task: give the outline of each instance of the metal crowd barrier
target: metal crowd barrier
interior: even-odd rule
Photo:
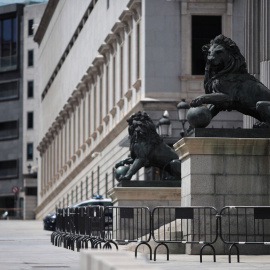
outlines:
[[[270,207],[264,206],[226,206],[220,211],[219,216],[220,221],[219,224],[219,235],[222,241],[226,244],[230,244],[229,251],[229,263],[231,263],[231,256],[232,248],[235,248],[237,253],[237,262],[240,262],[240,257],[238,245],[255,244],[270,245]]]
[[[212,244],[218,239],[218,228],[216,216],[218,212],[214,207],[155,207],[152,212],[152,219],[153,237],[154,241],[158,243],[154,251],[154,262],[156,259],[156,255],[157,249],[161,246],[165,246],[167,253],[167,260],[169,260],[169,249],[167,245],[168,243],[199,244],[203,244],[200,251],[200,260],[202,263],[202,252],[205,247],[209,247],[212,249],[215,263],[216,257],[215,249]],[[154,234],[154,228],[158,228],[155,231],[157,235]]]
[[[105,207],[104,214],[105,217],[112,216],[112,221],[110,226],[105,227],[105,233],[107,242],[113,241],[114,242],[122,243],[137,242],[138,244],[135,250],[135,257],[137,257],[137,251],[140,245],[145,245],[149,247],[150,253],[150,260],[152,260],[152,248],[148,243],[151,238],[151,210],[147,207]]]
[[[159,247],[164,246],[167,252],[167,260],[169,260],[169,249],[167,244],[171,243],[194,244],[202,244],[200,251],[200,262],[202,262],[202,255],[204,248],[208,247],[212,250],[214,263],[216,260],[216,252],[213,244],[217,241],[218,237],[226,244],[230,244],[229,251],[229,263],[231,263],[231,254],[233,247],[237,253],[237,261],[240,262],[240,255],[238,245],[255,244],[270,245],[270,207],[262,206],[236,206],[238,207],[227,206],[223,208],[219,212],[213,207],[157,207],[150,211],[148,207],[115,207],[89,206],[87,207],[69,208],[57,209],[56,224],[56,231],[52,233],[51,238],[52,244],[59,247],[63,245],[65,248],[79,251],[82,248],[112,248],[114,245],[118,250],[118,244],[134,242],[138,243],[135,249],[135,257],[137,257],[138,248],[142,245],[146,245],[150,251],[150,260],[152,260],[152,249],[149,243],[152,237],[157,244],[154,250],[154,260],[156,260],[156,254]]]

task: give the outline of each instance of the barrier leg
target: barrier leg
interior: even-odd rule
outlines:
[[[106,241],[103,247],[104,250],[104,248],[108,248],[112,249],[111,243],[112,244],[116,247],[117,251],[118,250],[118,246],[117,243],[113,242],[115,241],[110,240],[108,241]]]
[[[213,253],[213,261],[216,262],[216,256],[215,247],[214,249],[213,245],[209,244],[205,244],[201,247],[200,252],[200,263],[202,263],[202,255],[203,249],[207,246],[208,246],[212,249]]]
[[[169,260],[169,250],[168,246],[164,243],[160,243],[155,247],[154,254],[154,261],[156,261],[156,252],[159,246],[165,246],[167,251],[167,260]]]
[[[146,242],[142,242],[138,244],[135,249],[135,258],[137,258],[137,251],[139,246],[144,244],[144,245],[148,246],[150,253],[150,260],[152,260],[152,249],[150,245]]]
[[[239,249],[237,245],[237,243],[236,245],[235,243],[231,245],[229,249],[229,263],[231,263],[231,252],[233,247],[235,247],[235,248],[237,252],[237,262],[239,263],[240,262],[240,258]]]

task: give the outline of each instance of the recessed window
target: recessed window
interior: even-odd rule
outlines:
[[[17,168],[18,164],[17,160],[6,160],[4,161],[0,161],[0,179],[9,178],[16,178],[18,175],[18,170]]]
[[[3,101],[11,99],[15,99],[19,97],[18,85],[18,81],[11,81],[13,82],[1,83],[0,86],[0,101]]]
[[[18,137],[18,121],[9,121],[5,122],[1,122],[0,125],[0,140],[8,140],[13,139]]]
[[[32,36],[34,32],[33,29],[33,25],[34,21],[35,20],[31,19],[29,20],[28,21],[28,36]]]
[[[25,195],[28,196],[37,196],[37,187],[25,187]]]
[[[0,19],[0,33],[1,37],[0,42],[0,71],[6,71],[14,69],[18,68],[17,67],[17,20],[15,16],[15,14],[13,17],[9,18]]]
[[[29,98],[33,98],[34,96],[34,81],[28,81],[27,86],[27,97]]]
[[[33,143],[27,143],[27,160],[33,160]]]
[[[32,112],[28,112],[27,115],[27,129],[33,129],[34,125],[33,121],[34,115],[34,113]]]
[[[222,29],[221,16],[192,16],[192,75],[203,75],[205,68],[205,61],[204,57],[202,53],[202,46],[209,43],[211,40],[221,33]]]
[[[28,53],[28,67],[32,67],[34,64],[34,51],[33,50],[29,50]]]

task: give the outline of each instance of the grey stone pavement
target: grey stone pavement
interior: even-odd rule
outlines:
[[[172,270],[181,269],[266,269],[270,269],[270,255],[250,256],[240,256],[240,263],[236,263],[236,257],[233,256],[231,265],[228,262],[228,256],[217,255],[217,262],[214,264],[212,256],[203,256],[203,263],[199,263],[199,255],[170,255],[170,261],[166,261],[165,255],[158,254],[156,263],[148,260],[148,255],[144,254],[139,254],[137,259],[134,258],[134,253],[124,250],[126,246],[120,246],[120,252],[111,251],[113,256],[106,255],[110,251],[92,250],[78,252],[69,250],[51,245],[50,240],[51,232],[43,230],[41,221],[34,221],[0,220],[0,270],[27,269],[57,269],[87,269],[91,270],[108,269],[148,269]],[[89,266],[87,259],[88,255],[92,256],[92,263],[94,257],[107,262],[107,266],[97,267],[94,264]]]

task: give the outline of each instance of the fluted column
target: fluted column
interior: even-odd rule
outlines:
[[[248,72],[254,76],[259,79],[260,77],[260,0],[246,0],[245,3],[245,42],[244,55],[246,59]],[[243,115],[243,128],[252,128],[254,124],[257,120],[250,116]]]
[[[261,77],[260,78],[261,82],[265,84],[269,89],[270,87],[270,36],[270,2],[267,0],[261,0],[261,32],[261,40],[260,45],[261,43],[260,52],[261,50],[260,59],[260,73]]]

